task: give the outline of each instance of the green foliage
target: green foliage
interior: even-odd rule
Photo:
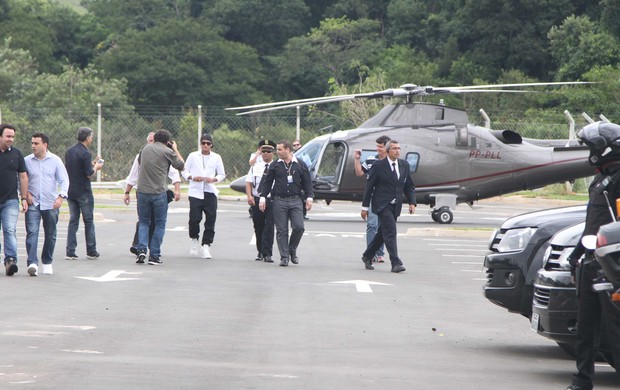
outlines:
[[[241,103],[248,98],[259,99],[263,97],[255,86],[261,81],[260,66],[256,52],[248,46],[225,41],[212,29],[195,21],[182,22],[178,20],[171,20],[160,24],[146,31],[134,31],[128,32],[98,58],[98,62],[109,74],[132,81],[129,85],[128,91],[133,101],[142,104],[173,105],[181,106],[199,103],[206,105],[219,105],[225,101],[230,104]]]

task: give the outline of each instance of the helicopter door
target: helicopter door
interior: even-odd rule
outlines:
[[[322,191],[331,191],[336,192],[339,190],[345,164],[347,147],[343,142],[338,141],[336,142],[326,142],[323,148],[316,165],[313,170],[312,175],[313,173],[314,189]]]

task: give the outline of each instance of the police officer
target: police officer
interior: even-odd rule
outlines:
[[[256,246],[258,253],[255,261],[273,262],[272,257],[272,251],[274,236],[274,226],[272,200],[270,197],[266,199],[266,207],[264,211],[259,210],[259,205],[260,193],[258,192],[260,184],[264,175],[272,164],[276,145],[272,140],[264,139],[259,142],[258,149],[261,155],[261,159],[253,164],[246,177],[246,193],[252,219],[255,234]]]
[[[620,365],[620,340],[611,339],[606,327],[620,321],[620,313],[612,307],[608,297],[593,290],[593,280],[599,276],[601,268],[590,251],[586,251],[580,240],[568,259],[571,266],[571,271],[576,282],[578,295],[578,319],[576,353],[577,373],[573,374],[572,384],[565,390],[589,390],[593,389],[594,364],[598,349],[598,341],[600,337],[608,337],[616,365]],[[587,125],[576,136],[590,148],[589,163],[596,167],[597,173],[589,188],[589,199],[583,236],[596,234],[600,226],[614,221],[609,208],[617,215],[615,199],[620,198],[620,126],[607,122],[598,122]],[[584,252],[586,256],[580,261]]]
[[[302,190],[308,196],[305,203],[307,210],[311,210],[313,198],[313,191],[308,167],[302,160],[298,160],[292,153],[292,146],[290,141],[284,140],[277,144],[278,161],[271,166],[263,179],[259,189],[260,197],[259,209],[263,212],[266,208],[266,197],[271,194],[273,201],[273,213],[276,230],[276,239],[280,255],[280,266],[288,266],[289,259],[294,264],[298,264],[297,249],[304,232],[304,224],[302,200]],[[289,240],[288,229],[289,219],[291,224],[292,231]]]

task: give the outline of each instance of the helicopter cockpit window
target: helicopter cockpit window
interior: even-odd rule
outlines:
[[[324,141],[311,141],[303,146],[300,150],[294,153],[297,158],[303,160],[310,170],[316,165],[323,142]]]
[[[406,157],[406,161],[407,161],[410,167],[411,173],[415,173],[417,170],[418,165],[419,161],[419,157],[420,157],[418,153],[407,153]]]

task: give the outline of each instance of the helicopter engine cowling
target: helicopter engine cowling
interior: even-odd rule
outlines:
[[[516,132],[509,130],[491,130],[492,135],[505,144],[521,144],[523,140],[520,134]]]

